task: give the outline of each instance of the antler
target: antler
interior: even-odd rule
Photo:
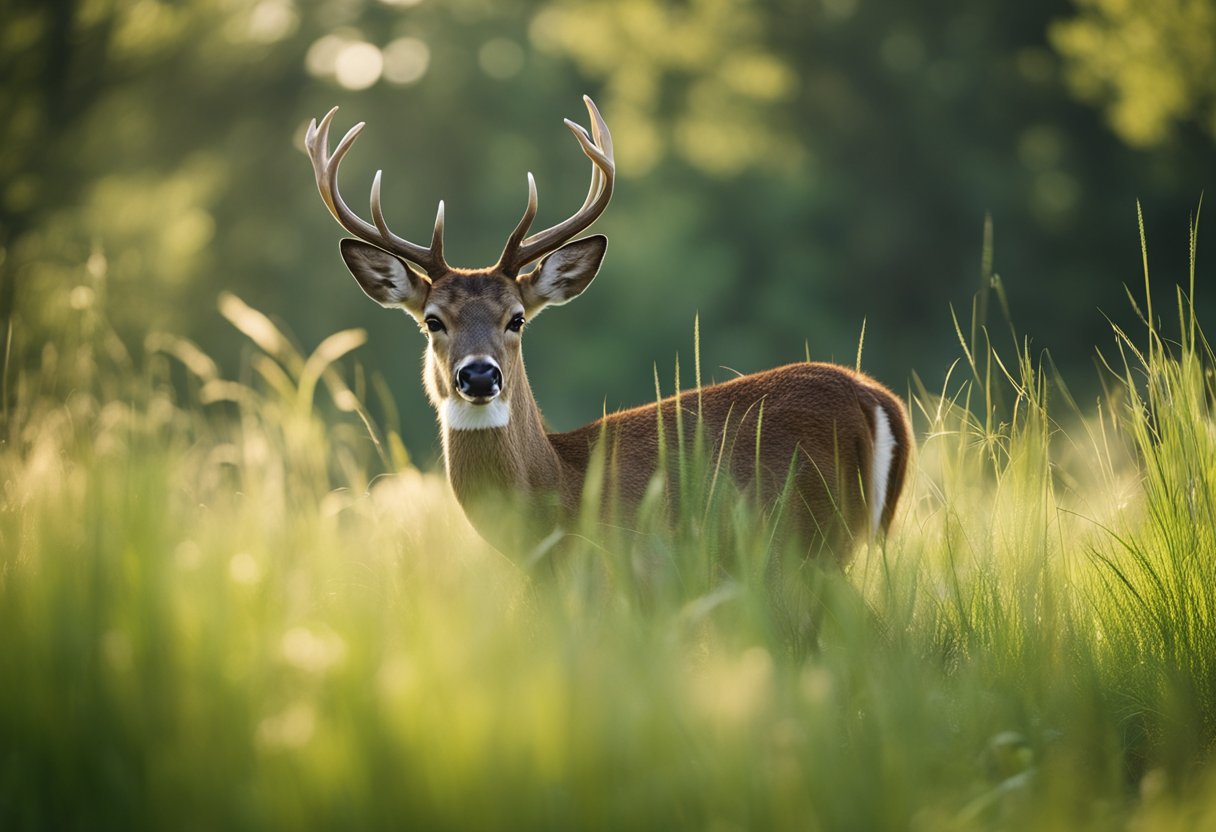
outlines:
[[[324,116],[319,125],[315,119],[311,120],[305,139],[306,148],[313,165],[317,186],[321,196],[331,213],[343,228],[363,240],[400,256],[421,267],[434,279],[449,271],[443,252],[444,202],[439,203],[430,248],[422,247],[392,233],[385,222],[381,204],[381,171],[376,172],[371,189],[371,211],[374,225],[368,223],[348,207],[338,191],[337,176],[340,163],[364,127],[364,122],[359,122],[346,133],[331,155],[328,151],[328,136],[330,124],[338,108],[334,107]]]
[[[563,120],[593,164],[590,188],[582,207],[572,216],[555,226],[525,238],[538,209],[536,185],[532,174],[528,173],[528,202],[523,216],[508,240],[496,267],[509,275],[515,275],[524,266],[551,252],[588,227],[603,213],[611,198],[615,174],[615,167],[611,134],[598,109],[589,96],[583,96],[592,124],[592,133],[569,119]]]

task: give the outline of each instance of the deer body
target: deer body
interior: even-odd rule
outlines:
[[[566,121],[593,164],[591,187],[583,207],[572,217],[545,231],[526,236],[537,207],[535,184],[530,173],[528,207],[495,266],[478,270],[452,269],[442,258],[443,203],[439,208],[430,248],[413,244],[389,232],[380,208],[380,173],[372,184],[372,225],[347,208],[336,187],[337,167],[363,125],[353,127],[331,155],[326,142],[333,111],[310,129],[306,140],[322,198],[342,225],[361,239],[342,240],[342,257],[366,294],[381,305],[405,310],[429,336],[423,383],[439,417],[446,468],[453,490],[473,525],[488,541],[507,551],[535,543],[579,513],[589,466],[598,451],[606,462],[604,504],[626,523],[641,501],[663,461],[660,446],[667,442],[669,466],[679,457],[680,419],[689,442],[699,421],[702,438],[737,485],[770,506],[792,485],[789,526],[810,553],[825,549],[841,562],[847,559],[854,541],[886,532],[901,491],[912,439],[903,407],[891,392],[863,374],[827,363],[797,363],[684,393],[650,405],[614,413],[571,432],[548,434],[526,377],[520,347],[524,324],[545,307],[565,303],[583,292],[597,273],[608,241],[599,235],[567,242],[591,224],[609,202],[614,176],[611,135],[591,100],[585,99],[592,122],[592,132]],[[523,512],[528,523],[524,541],[506,536],[503,512],[509,510]],[[522,266],[540,260],[536,267],[521,275]],[[668,470],[669,484],[679,472]]]
[[[502,495],[511,495],[539,514],[537,537],[573,519],[580,508],[589,463],[602,442],[605,460],[628,458],[607,475],[605,500],[627,522],[644,497],[654,474],[661,467],[659,414],[662,410],[663,439],[667,444],[667,482],[677,483],[677,407],[681,409],[686,443],[690,443],[699,418],[705,444],[742,491],[754,492],[766,506],[780,497],[792,468],[794,490],[807,502],[789,515],[801,540],[844,558],[854,542],[887,528],[902,487],[909,443],[902,406],[890,392],[868,377],[829,363],[799,363],[736,379],[607,416],[569,432],[546,434],[534,399],[529,394],[512,403],[510,421],[500,428],[457,429],[441,421],[445,461],[453,490],[479,533],[494,543],[501,528]],[[818,402],[818,408],[807,409],[806,401]],[[762,435],[757,455],[756,430]]]

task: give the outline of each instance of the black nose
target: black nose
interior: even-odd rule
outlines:
[[[502,383],[502,377],[499,367],[495,364],[488,361],[471,361],[461,367],[456,374],[456,386],[461,393],[470,398],[486,398],[494,396],[500,391]]]

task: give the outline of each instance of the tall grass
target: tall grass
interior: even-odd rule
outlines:
[[[607,534],[588,517],[581,534],[538,550],[537,559],[561,560],[557,580],[534,584],[469,530],[440,476],[412,468],[390,418],[377,425],[363,401],[378,394],[342,361],[363,335],[340,332],[306,355],[260,314],[228,296],[221,309],[252,344],[245,372],[234,381],[185,340],[154,336],[137,362],[107,330],[100,308],[83,304],[74,328],[32,360],[9,361],[0,483],[0,829],[124,828],[454,828],[1193,829],[1216,823],[1212,758],[1216,740],[1216,433],[1212,355],[1190,305],[1191,292],[1178,294],[1179,331],[1168,339],[1148,310],[1141,333],[1118,332],[1104,396],[1081,408],[1020,339],[1005,353],[990,344],[982,305],[1001,298],[998,279],[959,332],[962,357],[941,391],[916,390],[912,408],[921,447],[891,538],[863,550],[847,574],[820,574],[815,588],[822,613],[817,650],[793,655],[773,621],[763,572],[773,544],[768,523],[720,477],[713,446],[693,455],[679,485],[658,484],[638,530]],[[677,503],[672,532],[662,508]]]

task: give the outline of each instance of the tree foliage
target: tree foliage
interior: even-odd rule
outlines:
[[[1066,59],[1069,82],[1079,97],[1102,106],[1115,133],[1134,147],[1148,147],[1164,143],[1183,125],[1195,125],[1212,137],[1216,135],[1216,8],[1211,3],[1168,0],[1146,4],[1115,0],[1078,0],[1079,13],[1075,18],[1052,25],[1049,39]]]
[[[1046,0],[1007,5],[711,0],[512,0],[355,0],[317,5],[285,0],[11,0],[0,25],[0,113],[7,135],[0,161],[0,312],[13,327],[16,360],[33,360],[48,331],[77,325],[81,308],[101,303],[132,349],[159,329],[185,333],[229,365],[241,349],[215,308],[220,291],[235,291],[312,345],[339,328],[366,325],[372,337],[360,356],[371,374],[388,378],[402,407],[405,437],[416,450],[433,449],[431,418],[413,378],[418,347],[411,325],[367,303],[346,276],[335,252],[339,232],[316,196],[300,141],[307,121],[340,104],[335,130],[369,122],[342,171],[348,199],[361,207],[374,170],[385,169],[385,210],[400,233],[425,236],[437,200],[446,199],[451,260],[469,266],[492,262],[524,204],[526,170],[537,174],[543,223],[573,211],[586,188],[587,164],[559,118],[580,116],[579,94],[595,95],[615,132],[621,177],[613,205],[597,227],[613,239],[604,271],[586,299],[547,315],[529,335],[528,367],[547,415],[561,429],[652,395],[652,369],[691,349],[692,321],[700,313],[706,374],[722,378],[804,356],[853,360],[866,321],[865,367],[899,388],[915,369],[932,377],[954,350],[948,304],[965,304],[980,280],[981,228],[990,214],[997,232],[996,259],[1018,324],[1072,373],[1108,331],[1102,312],[1124,308],[1122,284],[1138,281],[1133,212],[1140,198],[1152,239],[1182,228],[1216,165],[1211,150],[1211,3],[1132,4],[1084,2],[1070,20]],[[1162,287],[1186,267],[1165,244],[1154,256]]]

